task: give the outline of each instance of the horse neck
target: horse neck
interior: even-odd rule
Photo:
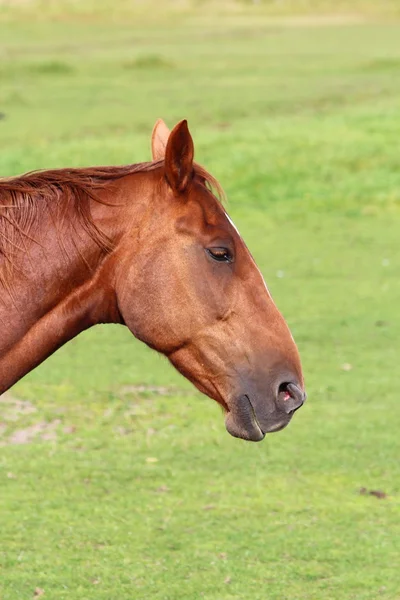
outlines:
[[[62,252],[62,247],[71,247],[70,240],[60,239],[58,235],[42,235],[40,245],[32,244],[30,256],[24,256],[25,263],[30,262],[31,266],[21,277],[16,270],[15,280],[1,296],[8,298],[0,309],[0,321],[2,325],[2,335],[0,345],[0,393],[4,392],[23,376],[38,365],[61,346],[84,330],[98,323],[121,322],[116,299],[112,284],[112,278],[114,255],[101,250],[96,242],[88,236],[74,244],[75,252]],[[113,181],[113,207],[93,201],[92,212],[94,223],[107,234],[113,244],[117,246],[126,226],[123,208],[117,208],[120,195],[124,203],[126,196],[126,182]],[[131,176],[129,184],[130,205],[129,210],[129,220],[139,220],[144,198],[142,189],[141,203],[134,203],[136,177]],[[107,200],[107,188],[102,193]]]

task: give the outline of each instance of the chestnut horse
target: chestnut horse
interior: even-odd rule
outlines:
[[[186,121],[180,121],[171,132],[160,119],[154,127],[152,138],[153,161],[129,166],[48,170],[0,180],[0,315],[2,330],[0,345],[0,394],[6,390],[74,336],[97,323],[119,323],[127,326],[136,337],[167,357],[176,368],[200,390],[221,404],[225,411],[226,429],[234,436],[253,441],[261,440],[266,433],[283,429],[306,398],[298,351],[286,323],[275,305],[253,258],[213,190],[220,196],[221,188],[209,173],[194,162],[194,145]]]

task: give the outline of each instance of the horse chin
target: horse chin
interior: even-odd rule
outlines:
[[[235,418],[233,414],[229,412],[226,416],[225,421],[226,428],[228,432],[234,437],[243,439],[248,441],[252,441],[256,442],[264,439],[265,435],[261,430],[259,426],[255,423],[251,428],[246,427]]]
[[[259,424],[253,408],[247,395],[240,398],[240,402],[229,410],[226,415],[225,420],[226,429],[232,436],[249,441],[260,441],[266,437]]]
[[[291,419],[289,415],[284,414],[279,411],[268,415],[268,419],[258,419],[255,411],[249,397],[246,395],[240,397],[240,401],[236,405],[231,407],[226,414],[225,421],[226,429],[232,436],[249,441],[259,441],[263,440],[266,434],[276,432],[281,430],[287,426]]]

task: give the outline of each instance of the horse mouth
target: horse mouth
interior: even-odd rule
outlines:
[[[250,441],[261,441],[265,436],[265,434],[261,428],[256,413],[248,395],[244,395],[239,398],[239,402],[232,407],[226,414],[225,423],[227,431],[233,436]]]
[[[279,431],[285,427],[292,418],[285,414],[274,415],[274,418],[268,420],[267,424],[262,426],[259,421],[256,411],[251,401],[250,397],[246,394],[239,398],[239,402],[229,409],[226,415],[225,420],[226,429],[232,436],[249,441],[259,441],[263,440],[266,434]]]

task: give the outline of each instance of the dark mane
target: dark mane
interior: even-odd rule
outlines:
[[[14,253],[19,250],[26,250],[27,239],[33,241],[32,227],[49,203],[57,202],[60,206],[59,214],[62,222],[69,207],[73,207],[77,220],[98,246],[107,253],[113,249],[112,241],[94,224],[90,209],[90,200],[101,202],[99,191],[109,182],[139,172],[151,172],[162,166],[164,160],[153,162],[147,162],[123,166],[105,166],[82,168],[68,168],[30,172],[20,176],[0,179],[0,260],[4,258],[6,269],[14,264]],[[194,168],[195,174],[209,189],[214,191],[219,199],[223,199],[223,191],[217,180],[202,167],[196,164]],[[0,274],[0,281],[5,283],[5,274]]]

